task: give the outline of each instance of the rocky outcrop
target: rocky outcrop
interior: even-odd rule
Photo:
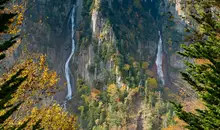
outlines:
[[[96,86],[96,83],[102,83],[103,87],[107,85],[109,81],[117,83],[119,87],[125,78],[121,74],[121,69],[123,69],[123,66],[116,64],[115,65],[115,61],[121,54],[124,59],[129,60],[127,55],[131,55],[135,60],[139,62],[146,61],[153,61],[156,54],[158,38],[157,31],[156,23],[150,13],[145,13],[134,17],[144,17],[138,19],[139,25],[137,27],[125,25],[127,23],[119,25],[111,20],[114,19],[104,13],[115,12],[114,8],[115,9],[113,1],[107,0],[95,0],[90,8],[90,16],[88,20],[90,20],[90,25],[91,33],[83,37],[84,40],[78,41],[79,48],[78,49],[78,53],[75,58],[77,60],[75,61],[77,68],[77,77],[82,78],[91,86]],[[86,47],[82,47],[85,41],[89,41],[86,37],[90,34],[92,38],[91,38]],[[120,47],[127,45],[128,49],[127,53],[123,55],[122,49],[127,49]],[[136,22],[131,20],[129,15],[125,16],[121,16],[125,19],[130,19],[129,21],[124,21],[121,19],[124,22]],[[79,30],[77,37],[79,40],[82,36],[82,30]],[[102,56],[106,54],[110,54],[107,58]],[[119,18],[123,11],[118,14],[120,16],[113,16]],[[118,30],[116,29],[117,25],[118,26],[122,27]],[[122,0],[117,3],[121,4]],[[125,7],[124,9],[126,12],[127,10]],[[83,22],[86,21],[83,18]]]
[[[112,70],[114,66],[112,59],[109,59],[109,61],[105,62],[102,60],[97,61],[97,59],[101,52],[101,49],[106,45],[103,45],[103,42],[107,41],[110,43],[115,44],[115,37],[114,33],[112,29],[108,24],[107,21],[102,15],[99,10],[100,2],[102,1],[98,0],[94,0],[94,8],[91,12],[91,19],[90,17],[91,23],[91,32],[92,30],[91,36],[93,40],[92,40],[86,48],[79,48],[78,52],[80,53],[75,57],[77,66],[77,72],[76,74],[78,78],[82,78],[91,86],[97,85],[95,84],[98,83],[104,83],[104,80],[106,80],[107,76],[106,70],[108,72]],[[114,49],[110,47],[112,45],[110,45],[108,49],[109,50]]]
[[[162,26],[163,34],[163,39],[166,55],[168,67],[167,65],[167,72],[169,76],[169,79],[171,83],[170,85],[172,86],[171,88],[175,90],[181,88],[186,88],[188,85],[182,79],[179,71],[184,69],[185,67],[184,63],[182,62],[186,59],[184,59],[176,53],[181,50],[180,45],[185,43],[184,42],[184,35],[185,31],[184,30],[185,26],[188,22],[181,18],[185,16],[184,10],[184,6],[186,5],[183,4],[184,0],[165,0],[159,5],[161,6],[160,11],[166,13],[163,13],[162,22],[160,22]]]
[[[63,71],[64,59],[65,61],[67,57],[70,50],[69,47],[71,45],[68,35],[68,19],[73,3],[71,0],[60,1],[48,0],[42,0],[38,1],[28,1],[27,4],[27,9],[25,13],[25,20],[22,28],[23,40],[23,46],[27,46],[30,52],[38,52],[46,54],[48,59],[49,66],[53,69],[55,69],[58,73],[62,75]]]

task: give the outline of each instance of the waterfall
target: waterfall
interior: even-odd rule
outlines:
[[[162,69],[163,63],[163,55],[162,44],[162,40],[161,35],[159,30],[159,37],[158,50],[156,59],[157,73],[163,85],[165,85],[164,75],[163,72],[163,67]]]
[[[115,70],[116,74],[116,83],[118,88],[120,88],[122,85],[121,81],[121,77],[119,73],[119,67],[117,66]]]
[[[67,83],[67,90],[68,90],[67,94],[66,99],[69,100],[72,98],[72,88],[71,81],[70,77],[71,73],[69,66],[70,61],[75,51],[75,44],[74,35],[75,29],[74,31],[75,25],[75,5],[72,10],[70,19],[71,21],[71,38],[72,46],[71,53],[68,58],[65,64],[65,76]]]

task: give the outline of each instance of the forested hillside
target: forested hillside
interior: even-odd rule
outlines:
[[[220,78],[220,9],[220,2],[216,0],[136,0],[44,0],[37,1],[21,0],[2,0],[0,4],[0,42],[0,130],[14,129],[19,130],[23,129],[70,130],[167,130],[220,130],[219,96]]]

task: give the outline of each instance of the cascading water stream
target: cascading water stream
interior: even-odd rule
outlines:
[[[65,64],[65,76],[67,83],[67,94],[66,99],[69,100],[72,98],[72,88],[71,81],[70,77],[71,73],[69,66],[69,64],[73,55],[75,51],[75,42],[74,38],[75,28],[74,30],[75,26],[75,5],[72,10],[70,19],[71,21],[71,36],[72,48],[71,53],[68,58]]]
[[[163,53],[162,44],[162,40],[161,35],[159,30],[159,35],[158,50],[156,59],[157,73],[163,85],[165,85],[165,83],[163,71],[163,66],[162,68],[163,64]]]

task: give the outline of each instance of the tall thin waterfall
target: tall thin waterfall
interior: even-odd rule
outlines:
[[[157,73],[163,85],[165,85],[164,75],[163,72],[163,67],[162,69],[163,63],[163,55],[162,44],[162,40],[161,35],[159,30],[159,37],[158,50],[156,59]]]
[[[75,5],[72,10],[71,17],[70,16],[71,24],[71,36],[72,48],[71,53],[68,58],[65,64],[65,75],[67,83],[67,88],[68,92],[66,98],[68,100],[70,100],[72,97],[72,88],[71,81],[70,77],[71,73],[69,66],[70,61],[75,51],[75,42],[74,38],[75,28]]]

